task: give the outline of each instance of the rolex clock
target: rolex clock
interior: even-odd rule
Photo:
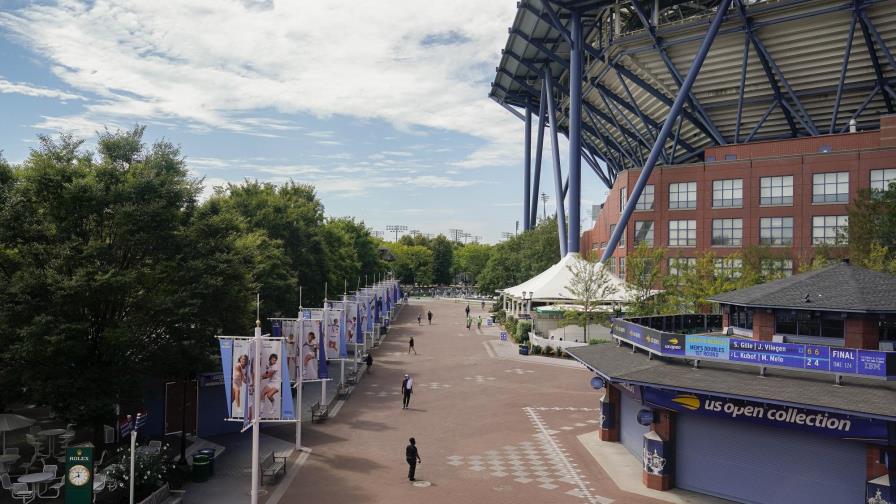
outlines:
[[[93,448],[90,446],[82,446],[78,447],[70,447],[66,449],[65,496],[65,504],[91,504],[93,495]]]
[[[80,487],[85,485],[89,482],[91,474],[89,469],[86,466],[78,464],[71,467],[68,471],[68,480],[70,484]]]

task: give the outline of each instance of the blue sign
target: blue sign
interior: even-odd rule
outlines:
[[[501,331],[500,334],[500,340],[503,341],[507,341],[508,337],[508,336],[507,332],[503,331]]]
[[[748,339],[696,334],[682,335],[667,333],[616,318],[613,322],[612,334],[621,339],[661,355],[673,357],[683,357],[739,363],[761,366],[818,371],[835,374],[854,375],[892,380],[896,380],[896,352],[892,352],[777,342],[757,341]]]
[[[885,443],[888,438],[887,423],[883,421],[808,409],[720,397],[647,387],[643,387],[643,400],[650,405],[679,412],[690,413],[793,429],[833,436],[845,439],[851,439]]]

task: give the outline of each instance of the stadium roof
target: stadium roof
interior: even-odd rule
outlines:
[[[667,139],[663,162],[669,164],[701,160],[704,147],[756,140],[820,135],[846,130],[850,119],[856,116],[859,128],[879,128],[879,114],[896,112],[896,13],[892,1],[812,0],[735,0],[702,68],[675,135]],[[545,67],[549,68],[554,81],[560,131],[567,131],[569,44],[569,20],[572,10],[580,13],[584,28],[585,46],[583,148],[609,165],[605,176],[610,184],[619,170],[641,166],[667,113],[717,5],[715,0],[673,1],[669,0],[597,1],[522,0],[518,8],[489,96],[505,106],[538,109]]]

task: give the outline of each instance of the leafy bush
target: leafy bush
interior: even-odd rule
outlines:
[[[588,340],[589,345],[603,344],[608,342],[608,340],[604,340],[592,338]]]
[[[528,334],[532,328],[532,323],[529,321],[518,321],[515,328],[515,339],[523,343],[528,342]]]
[[[530,349],[530,355],[540,355],[542,352],[542,347],[541,347],[537,345],[533,345]]]
[[[145,446],[138,446],[136,451],[135,468],[135,493],[137,501],[142,500],[168,481],[171,474],[175,468],[173,464],[166,460],[164,455],[169,445],[165,444],[160,451],[154,451]],[[121,447],[116,450],[112,462],[106,471],[107,478],[112,482],[125,488],[129,485],[130,447]]]
[[[492,311],[493,320],[497,323],[499,324],[504,323],[507,317],[506,313],[503,309],[499,309],[493,312]]]
[[[511,316],[507,316],[504,323],[504,327],[506,331],[514,341],[518,341],[516,337],[516,327],[518,322],[517,319]]]
[[[555,352],[553,347],[549,346],[547,346],[543,348],[542,353],[543,355],[548,356],[553,356]]]

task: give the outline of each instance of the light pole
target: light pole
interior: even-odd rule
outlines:
[[[543,212],[543,219],[547,218],[546,217],[546,205],[549,199],[549,196],[544,192],[541,193],[541,197]]]
[[[501,234],[503,239],[505,240],[510,238],[514,236],[514,233],[508,232],[502,232]]]
[[[463,237],[464,233],[465,232],[461,229],[457,229],[453,228],[449,230],[449,232],[453,241],[458,242],[460,241],[461,237]]]
[[[382,238],[384,233],[382,232],[384,231],[375,230],[371,232],[372,235],[379,238]]]
[[[395,242],[399,241],[398,240],[398,234],[399,232],[403,232],[408,230],[408,227],[405,225],[387,225],[386,227],[386,231],[395,233]]]

